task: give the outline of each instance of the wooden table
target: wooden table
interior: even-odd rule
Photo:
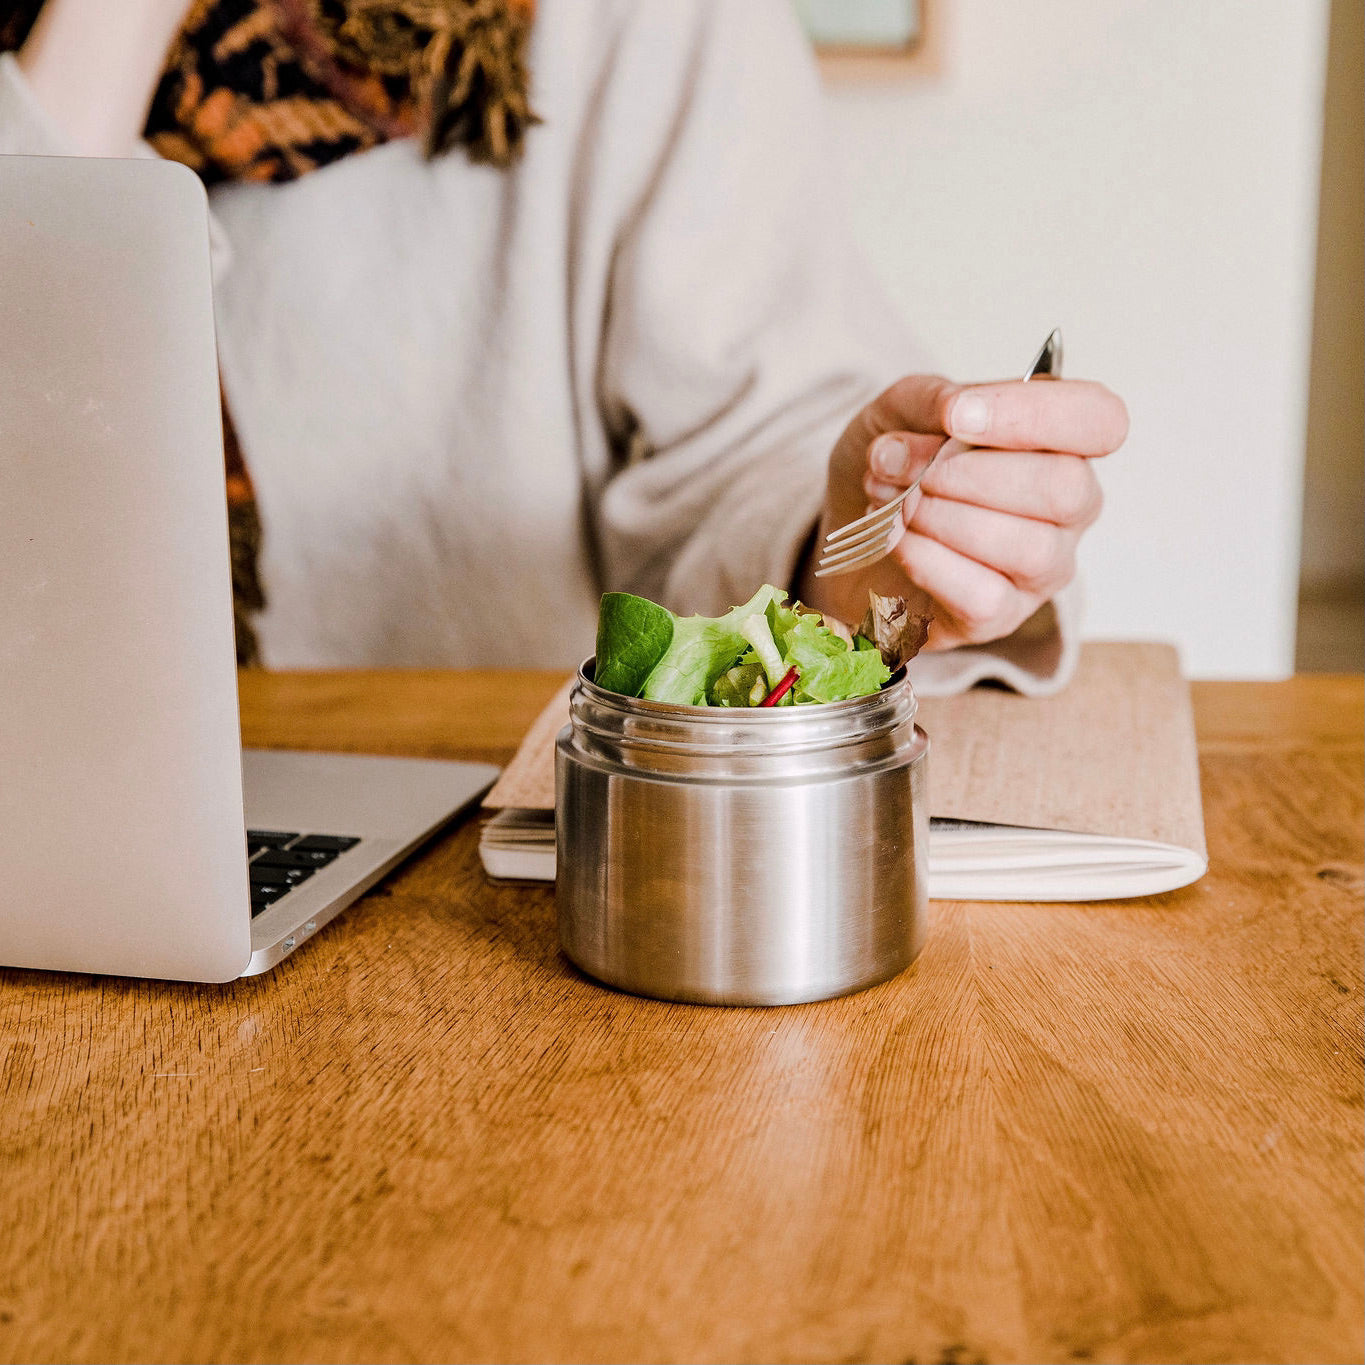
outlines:
[[[450,834],[272,974],[218,989],[18,972],[0,973],[0,1358],[26,1360],[1337,1361],[1362,1359],[1362,691],[1359,679],[1301,678],[1283,685],[1203,684],[1197,689],[1212,870],[1196,887],[1150,900],[1079,906],[936,904],[923,957],[898,980],[841,1001],[770,1011],[678,1007],[610,993],[573,972],[556,953],[551,890],[491,887],[480,873],[472,824]],[[242,704],[249,743],[504,758],[558,679],[548,674],[249,676]]]

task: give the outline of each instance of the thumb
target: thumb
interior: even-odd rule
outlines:
[[[941,376],[929,375],[910,375],[902,378],[886,389],[864,409],[870,436],[898,430],[933,435],[948,435],[950,417],[954,402],[964,387]]]

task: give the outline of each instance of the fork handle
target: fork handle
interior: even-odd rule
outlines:
[[[966,451],[976,448],[957,438],[950,437],[939,448],[922,471],[914,484],[910,486],[902,496],[906,496],[920,486],[932,468],[941,460],[951,458]]]

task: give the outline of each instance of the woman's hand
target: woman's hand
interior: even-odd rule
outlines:
[[[864,614],[868,589],[905,594],[910,584],[928,597],[934,616],[928,647],[940,650],[1009,636],[1074,576],[1076,543],[1099,514],[1103,497],[1089,460],[1115,451],[1127,436],[1128,420],[1124,402],[1098,382],[1045,379],[964,386],[937,377],[916,375],[898,381],[867,406],[847,427],[831,456],[825,508],[815,548],[798,589],[803,601],[855,624]],[[906,531],[885,560],[863,573],[817,579],[812,574],[825,534],[899,494],[922,472],[949,435],[973,447],[935,462],[901,509]]]
[[[77,153],[94,156],[130,156],[140,135],[169,49],[188,10],[191,0],[47,0],[17,58],[34,97],[71,141]]]

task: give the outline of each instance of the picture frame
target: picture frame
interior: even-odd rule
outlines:
[[[941,0],[793,0],[797,14],[815,48],[822,72],[836,79],[893,79],[936,74],[941,68]]]

